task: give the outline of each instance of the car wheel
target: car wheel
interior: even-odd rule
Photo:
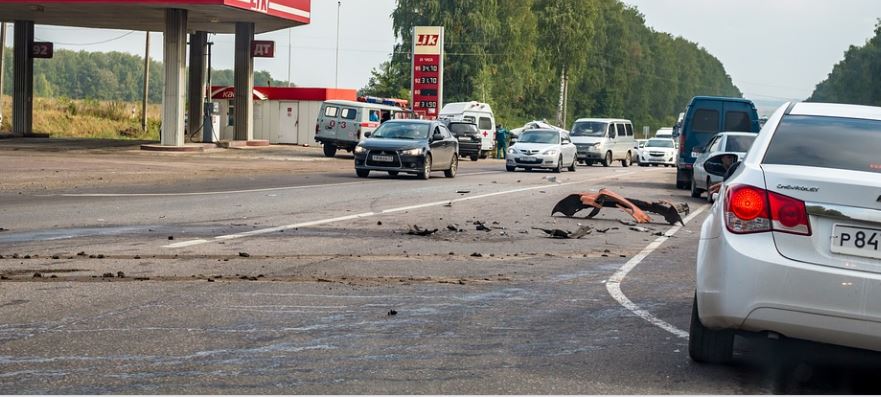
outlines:
[[[722,364],[730,361],[733,355],[733,344],[735,334],[733,330],[713,330],[705,327],[701,322],[698,313],[697,301],[695,296],[693,302],[689,333],[689,356],[696,362],[716,364]]]
[[[388,171],[388,173],[389,175],[394,177],[395,176],[399,175],[399,171]]]
[[[417,174],[419,178],[427,180],[430,179],[430,175],[432,166],[432,158],[430,154],[426,154],[426,157],[425,157],[423,170],[419,173]]]
[[[516,169],[516,167],[512,166],[506,166],[506,171],[510,172],[514,172]]]
[[[574,158],[571,164],[568,168],[568,171],[573,172],[577,171],[576,170],[576,168],[577,160],[575,159]]]
[[[457,173],[458,163],[458,156],[454,156],[453,158],[449,169],[444,171],[445,175],[445,177],[449,178],[453,178],[455,177]]]
[[[632,161],[631,155],[632,154],[628,151],[624,160],[621,161],[622,168],[623,167],[629,167]]]
[[[482,159],[486,159],[488,157],[489,151],[481,151],[479,154],[479,158]]]
[[[586,161],[585,164],[587,166],[593,166],[594,162],[590,161]]]
[[[693,177],[691,183],[691,197],[696,198],[700,198],[703,191],[703,190],[698,188],[696,184],[696,182]]]
[[[611,165],[612,161],[612,154],[610,151],[606,153],[605,157],[601,162],[603,166],[604,167],[608,167]]]
[[[479,155],[477,154],[474,154],[470,155],[470,160],[473,161],[478,161],[479,157]]]
[[[714,202],[712,195],[709,191],[709,189],[711,185],[711,180],[708,176],[706,183],[707,190],[707,202],[711,204]]]
[[[358,177],[365,178],[369,176],[370,170],[362,169],[356,169],[356,174]]]
[[[331,144],[324,144],[323,147],[323,152],[326,157],[334,157],[338,148],[335,145]]]
[[[561,173],[562,171],[563,165],[562,163],[563,159],[561,155],[558,159],[558,161],[556,167],[551,170],[555,173]]]

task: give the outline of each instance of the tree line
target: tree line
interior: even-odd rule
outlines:
[[[562,80],[568,80],[566,118],[569,125],[575,117],[622,117],[631,119],[637,126],[647,125],[653,128],[672,125],[691,97],[698,95],[742,96],[719,60],[694,43],[647,27],[643,15],[636,9],[616,0],[398,0],[392,15],[394,32],[398,42],[390,59],[374,70],[362,94],[409,98],[412,33],[412,26],[445,26],[444,102],[477,100],[490,103],[501,120],[511,127],[536,118],[554,120],[557,114]]]
[[[143,81],[144,61],[143,57],[121,52],[96,52],[61,50],[56,50],[52,59],[34,59],[34,94],[38,97],[60,97],[76,99],[108,100],[137,102],[143,99]],[[161,103],[164,78],[162,62],[150,60],[150,82],[148,100],[152,103]],[[5,52],[4,94],[11,95],[13,88],[13,51],[8,47]],[[226,86],[233,85],[235,71],[227,69],[212,71],[212,84]],[[286,85],[286,82],[273,79],[269,72],[257,70],[254,74],[255,85],[265,85],[269,83],[275,86]]]
[[[825,80],[818,84],[808,101],[817,102],[828,102],[877,106],[881,106],[881,19],[879,19],[874,31],[875,35],[862,46],[851,46],[844,54],[844,59],[834,66],[832,71]]]

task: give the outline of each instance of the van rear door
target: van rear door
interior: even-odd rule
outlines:
[[[747,103],[741,102],[726,102],[724,105],[724,129],[721,131],[755,132],[759,132],[757,112],[754,107]]]
[[[680,164],[693,164],[697,153],[692,152],[694,148],[705,146],[711,138],[721,131],[722,127],[724,107],[724,103],[719,101],[700,101],[693,105],[693,111],[692,116],[686,119],[686,125],[684,129],[684,144],[680,149]]]
[[[357,143],[360,139],[358,132],[360,125],[360,120],[359,115],[363,109],[359,109],[355,107],[343,106],[340,110],[336,132],[337,140]]]
[[[338,120],[340,107],[335,104],[324,103],[319,113],[316,128],[316,137],[319,138],[336,139],[336,128]]]

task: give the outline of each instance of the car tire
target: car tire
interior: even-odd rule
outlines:
[[[628,151],[624,160],[621,160],[621,163],[622,167],[629,167],[632,162],[631,153]]]
[[[516,167],[512,166],[506,166],[506,171],[509,172],[514,172],[516,169]]]
[[[323,152],[325,157],[335,157],[335,156],[337,149],[336,145],[330,144],[324,144],[323,147]]]
[[[488,157],[489,151],[480,151],[479,156],[480,159],[486,159]]]
[[[601,162],[603,166],[604,167],[608,167],[611,165],[612,161],[612,154],[610,150],[608,153],[607,151],[605,157]]]
[[[574,158],[571,164],[568,168],[568,171],[573,172],[577,171],[576,170],[577,162],[576,158],[575,160]]]
[[[702,193],[703,193],[703,190],[698,188],[696,184],[696,181],[692,177],[691,184],[691,197],[694,198],[700,198]]]
[[[399,175],[399,171],[388,171],[388,173],[390,176],[394,177]]]
[[[357,176],[362,178],[366,178],[369,176],[370,172],[370,170],[362,169],[356,169],[356,174]]]
[[[456,176],[458,167],[458,156],[456,155],[457,156],[453,156],[451,163],[450,168],[444,171],[445,177],[449,178],[453,178]]]
[[[723,364],[731,361],[733,354],[733,347],[735,332],[732,330],[713,330],[706,327],[702,324],[699,317],[696,296],[693,301],[691,318],[689,330],[689,355],[695,362],[714,364]]]
[[[470,155],[470,160],[475,162],[478,161],[479,157],[479,155],[477,154],[474,154]]]
[[[590,161],[586,161],[585,164],[585,165],[589,167],[594,165],[594,162]]]
[[[556,167],[551,170],[555,173],[561,173],[562,171],[563,165],[562,163],[563,159],[562,154],[558,159],[558,161]]]
[[[424,160],[424,163],[423,170],[417,174],[420,179],[422,179],[426,180],[430,179],[430,176],[432,164],[432,158],[430,154],[426,154],[426,156]]]

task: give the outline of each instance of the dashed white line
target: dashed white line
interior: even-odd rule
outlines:
[[[448,204],[480,199],[502,195],[511,194],[540,189],[549,189],[577,184],[592,183],[625,176],[639,172],[639,171],[617,174],[594,179],[528,187],[453,199],[388,209],[377,212],[368,212],[339,217],[280,226],[215,237],[211,240],[201,239],[194,240],[162,246],[170,249],[187,247],[219,241],[236,239],[272,233],[276,233],[281,231],[351,220],[385,214],[401,212],[444,205]]]
[[[676,336],[684,339],[688,339],[689,335],[687,331],[682,330],[658,318],[634,303],[622,292],[620,285],[626,276],[647,257],[651,254],[672,236],[676,234],[682,227],[680,224],[672,227],[662,236],[658,238],[650,244],[638,254],[632,258],[614,273],[606,283],[606,287],[610,295],[620,304],[634,314],[652,324]],[[687,224],[710,206],[704,205],[692,213],[682,221]]]

